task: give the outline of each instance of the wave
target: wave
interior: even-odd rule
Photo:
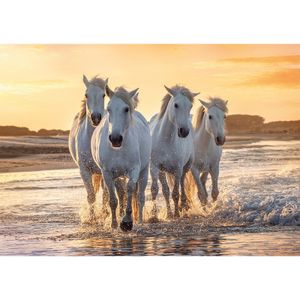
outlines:
[[[83,188],[83,185],[66,185],[64,186],[48,186],[40,187],[34,186],[36,187],[31,186],[19,187],[12,187],[4,188],[4,190],[12,191],[19,190],[42,190],[55,189],[53,190],[60,189],[70,189]]]

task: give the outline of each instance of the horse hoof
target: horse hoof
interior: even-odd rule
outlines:
[[[186,203],[185,203],[181,205],[179,209],[180,212],[184,211],[188,211],[190,208],[188,204]]]
[[[122,221],[120,225],[121,230],[125,232],[130,231],[132,230],[133,226],[133,222],[131,221]]]
[[[159,221],[158,217],[157,216],[153,216],[149,218],[148,221],[150,223],[158,223]]]
[[[169,219],[173,219],[173,215],[172,212],[168,212],[167,215],[168,220]]]
[[[111,228],[114,229],[116,229],[118,227],[118,223],[115,221],[114,223],[114,220],[111,224]]]
[[[175,211],[174,216],[175,220],[176,219],[180,217],[179,211]]]

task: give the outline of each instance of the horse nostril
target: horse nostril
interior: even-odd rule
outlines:
[[[91,116],[91,118],[94,124],[98,125],[100,123],[101,119],[101,117],[102,117],[100,113],[92,113]]]
[[[122,143],[123,138],[120,134],[116,139],[117,143],[120,144]]]
[[[183,128],[179,128],[179,136],[182,137],[186,137],[189,133],[189,129]]]
[[[120,147],[122,143],[123,139],[122,135],[115,134],[111,134],[110,136],[109,134],[109,139],[113,146],[116,147]]]

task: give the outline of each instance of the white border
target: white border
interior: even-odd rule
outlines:
[[[116,258],[106,257],[38,257],[26,259],[22,257],[0,257],[0,263],[2,271],[0,277],[2,299],[93,299],[142,299],[146,300],[161,299],[229,299],[233,300],[278,299],[296,299],[295,296],[299,295],[299,278],[298,274],[300,258],[287,257],[259,257],[253,258],[237,257],[215,258],[183,257],[179,258],[163,257],[140,258],[120,257]],[[295,270],[295,274],[291,274],[291,270]]]
[[[0,33],[0,44],[45,43],[198,43],[239,43],[300,43],[300,34],[298,1],[289,0],[281,1],[264,1],[260,0],[244,1],[230,0],[222,1],[160,0],[144,1],[140,0],[72,1],[53,0],[46,1],[29,0],[23,1],[9,0],[1,3]],[[266,257],[262,258],[229,257],[223,258],[196,258],[192,257],[178,258],[153,257],[147,258],[102,258],[62,257],[58,258],[46,257],[41,258],[23,257],[0,257],[1,274],[0,279],[1,286],[0,295],[1,299],[99,299],[193,299],[197,298],[210,299],[289,299],[299,295],[299,257],[291,258]]]
[[[245,1],[235,0],[211,0],[207,1],[193,0],[153,0],[149,1],[137,0],[109,0],[103,1],[95,0],[75,1],[49,0],[45,1],[33,0],[9,0],[1,4],[0,29],[1,27],[0,43],[89,43],[209,43],[299,43],[299,1],[295,0],[276,1],[262,0]]]

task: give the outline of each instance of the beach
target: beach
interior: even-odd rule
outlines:
[[[67,146],[67,137],[37,138],[39,137],[1,138],[0,207],[0,255],[300,255],[300,189],[299,185],[300,171],[300,140],[276,139],[272,138],[266,139],[249,136],[228,137],[221,161],[219,186],[220,194],[217,203],[212,203],[210,198],[207,208],[203,209],[195,196],[193,209],[178,220],[166,219],[165,202],[160,192],[158,199],[159,223],[152,223],[151,216],[152,205],[149,180],[146,192],[146,201],[144,213],[144,221],[142,225],[135,224],[131,233],[123,233],[119,228],[115,230],[110,229],[110,218],[104,218],[101,213],[102,197],[97,195],[96,206],[97,222],[93,224],[87,223],[87,208],[86,193],[78,169],[71,160]],[[5,151],[5,149],[14,149],[14,151]],[[210,179],[208,185],[210,191]]]

